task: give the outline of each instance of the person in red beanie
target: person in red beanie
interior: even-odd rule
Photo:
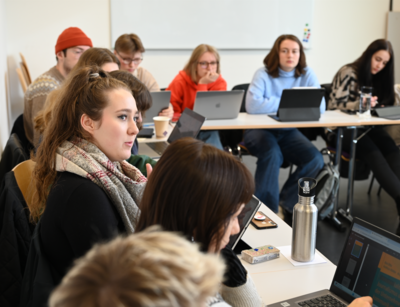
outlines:
[[[30,84],[25,94],[24,101],[24,109],[23,116],[25,133],[29,141],[33,144],[37,144],[37,141],[34,136],[34,125],[33,120],[37,114],[43,107],[48,94],[60,85],[78,61],[83,52],[93,46],[91,39],[80,29],[76,27],[70,27],[63,31],[58,38],[56,43],[55,50],[57,64],[48,71],[41,75]]]

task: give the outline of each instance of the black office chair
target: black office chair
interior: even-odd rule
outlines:
[[[243,136],[244,130],[220,130],[219,133],[221,142],[224,148],[230,151],[235,155],[241,157],[242,154],[247,154],[249,153],[243,152],[242,148],[239,147],[239,143],[243,140]],[[233,87],[232,90],[244,90],[244,94],[241,106],[240,112],[246,112],[245,104],[247,91],[249,86],[248,82],[247,84],[240,84]]]
[[[356,159],[355,163],[354,172],[354,180],[364,180],[368,179],[370,173],[370,169],[367,164],[362,161]],[[341,158],[340,169],[340,173],[342,178],[348,178],[348,172],[350,155],[346,152],[342,152]],[[323,133],[321,135],[326,142],[330,151],[336,154],[336,134],[334,131],[327,134]],[[321,88],[325,88],[325,96],[326,110],[328,110],[329,101],[332,90],[332,83],[326,84],[321,84]],[[372,180],[371,183],[372,186]]]
[[[17,135],[18,134],[13,133],[8,140],[4,150],[2,156],[0,163],[0,183],[2,182],[4,177],[7,172],[11,171],[14,167],[20,163],[29,159],[29,156],[27,156],[25,151]]]
[[[13,125],[10,135],[14,134],[15,133],[18,137],[22,147],[25,151],[25,155],[29,158],[30,157],[30,153],[34,148],[33,144],[27,139],[24,128],[23,115],[22,113],[20,116],[18,116]]]

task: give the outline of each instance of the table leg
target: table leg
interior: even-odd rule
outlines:
[[[337,130],[336,149],[335,166],[338,171],[340,171],[341,155],[342,149],[343,131],[343,127],[338,127]],[[340,231],[344,231],[346,229],[339,220],[338,221],[337,215],[339,200],[339,192],[340,188],[338,188],[333,210],[329,217],[329,221]]]
[[[345,218],[351,223],[353,219],[352,214],[353,201],[354,185],[354,174],[355,160],[356,146],[358,139],[356,138],[357,134],[357,127],[349,127],[349,129],[352,129],[351,139],[350,158],[349,165],[348,182],[348,186],[347,203],[346,210],[342,209],[343,208],[339,209],[339,214],[343,216]]]

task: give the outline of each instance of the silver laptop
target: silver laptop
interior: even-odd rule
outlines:
[[[169,91],[161,91],[159,92],[150,92],[150,94],[152,98],[152,105],[150,109],[145,112],[145,116],[143,119],[143,123],[153,123],[153,117],[155,117],[164,109],[168,108],[169,106],[171,96],[171,92]]]
[[[203,116],[208,120],[217,119],[233,119],[238,117],[240,110],[244,94],[244,90],[236,90],[232,91],[208,91],[204,92],[200,91],[196,93],[196,97],[194,105],[193,110]]]
[[[155,142],[141,143],[139,144],[138,153],[140,155],[146,155],[152,158],[159,158],[170,144],[174,141],[184,137],[191,137],[196,138],[205,120],[204,117],[187,108],[186,108],[181,115],[181,116],[176,124],[167,141],[168,142]]]
[[[351,303],[353,299],[363,296],[371,296],[373,299],[373,304],[378,307],[399,306],[400,296],[400,237],[375,226],[358,218],[354,218],[353,222],[331,285],[330,290],[323,290],[269,305],[269,307],[293,307],[297,306],[306,307],[318,307],[322,306],[339,307],[344,307]]]

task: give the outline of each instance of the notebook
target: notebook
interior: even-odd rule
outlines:
[[[277,114],[268,114],[269,116],[278,121],[286,122],[295,121],[318,121],[320,117],[320,106],[325,93],[325,89],[321,88],[294,88],[292,89],[287,89],[283,90]]]
[[[140,143],[138,153],[140,155],[146,155],[152,158],[159,158],[166,149],[170,143],[178,139],[185,137],[191,137],[196,138],[205,120],[204,117],[187,108],[182,112],[181,116],[176,124],[167,141],[168,142],[156,142]]]
[[[158,116],[160,112],[164,109],[168,108],[170,103],[171,93],[170,91],[162,91],[158,92],[150,92],[150,94],[152,98],[152,105],[150,109],[145,112],[145,117],[143,118],[143,122],[144,124],[149,123],[153,123],[153,117],[154,117]]]
[[[353,299],[363,296],[371,296],[373,299],[373,305],[379,307],[396,306],[400,300],[400,238],[392,233],[386,231],[360,219],[354,218],[346,241],[331,285],[330,290],[323,290],[269,305],[269,307],[289,307],[300,306],[305,307],[324,306],[341,307],[346,306],[351,303]]]
[[[247,249],[252,249],[248,244],[241,240],[242,237],[250,224],[250,223],[254,216],[257,212],[262,203],[258,198],[253,195],[252,199],[246,204],[238,218],[239,219],[240,231],[239,233],[230,237],[230,242],[226,245],[234,250],[238,254],[240,254],[242,250]]]
[[[196,93],[196,96],[194,104],[193,110],[203,116],[208,120],[219,119],[233,119],[238,117],[244,94],[244,90],[234,90],[232,91],[208,91],[204,92],[200,91]]]

